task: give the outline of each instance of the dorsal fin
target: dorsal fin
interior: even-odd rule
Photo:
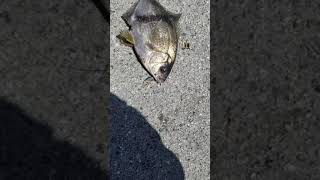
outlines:
[[[130,19],[132,16],[135,10],[137,5],[139,2],[139,1],[135,3],[120,17],[126,22],[127,25],[131,26],[132,24],[131,19]]]
[[[179,20],[182,14],[181,13],[177,14],[175,14],[171,13],[170,17],[171,19],[174,23],[178,23]]]

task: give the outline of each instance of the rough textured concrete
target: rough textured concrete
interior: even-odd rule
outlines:
[[[78,1],[26,0],[6,0],[0,2],[0,83],[1,109],[1,128],[12,128],[6,132],[1,129],[1,165],[0,178],[13,179],[43,179],[68,177],[72,179],[89,179],[94,178],[103,179],[101,175],[105,174],[108,163],[106,147],[109,134],[108,123],[106,117],[106,96],[108,92],[106,78],[104,72],[80,70],[84,69],[103,69],[109,56],[106,39],[108,29],[108,25],[95,6],[91,1],[83,0]]]
[[[114,157],[123,158],[129,162],[129,157],[133,157],[133,164],[139,167],[128,172],[135,173],[140,174],[147,171],[140,169],[141,164],[136,162],[141,157],[148,162],[140,162],[154,165],[146,176],[135,176],[147,179],[146,177],[156,177],[160,174],[162,178],[173,179],[181,179],[180,170],[173,174],[166,170],[172,165],[167,165],[162,161],[169,158],[171,162],[176,164],[175,168],[179,170],[179,166],[182,165],[184,175],[186,179],[195,179],[204,180],[209,179],[209,129],[209,72],[210,67],[209,54],[209,1],[173,1],[159,0],[160,3],[174,13],[182,13],[180,27],[183,40],[188,40],[191,44],[191,50],[178,50],[177,58],[172,71],[165,83],[158,85],[155,82],[148,87],[143,87],[143,80],[149,76],[138,62],[131,48],[120,45],[120,42],[116,39],[116,35],[122,30],[127,29],[126,25],[120,17],[136,0],[124,1],[114,0],[110,2],[111,12],[110,42],[111,46],[110,73],[111,92],[142,115],[138,118],[130,111],[123,111],[125,120],[122,120],[124,130],[133,127],[131,131],[134,137],[138,135],[142,136],[132,142],[132,146],[115,144],[112,145],[112,153],[119,148],[119,154]],[[127,172],[125,168],[117,166],[116,164],[111,164],[115,173]],[[157,141],[152,143],[157,150],[152,150],[152,145],[149,153],[146,143],[150,142],[153,137]],[[143,122],[151,125],[143,125],[144,128],[135,127],[135,124]],[[154,171],[153,167],[163,171],[162,172],[151,174]],[[146,135],[138,131],[144,132],[146,128],[150,129]],[[115,174],[114,179],[122,177]],[[123,136],[124,141],[130,135]],[[127,153],[127,149],[132,149],[131,153]],[[158,159],[147,159],[158,156]],[[156,137],[156,132],[161,137]],[[139,149],[140,146],[146,149]]]
[[[213,72],[215,81],[212,81],[214,89],[213,100],[213,106],[214,114],[212,130],[212,150],[214,155],[212,159],[213,179],[234,180],[246,180],[250,179],[269,180],[294,180],[315,180],[320,179],[319,169],[320,165],[320,155],[319,151],[320,145],[319,120],[320,90],[319,86],[320,78],[320,27],[319,20],[320,14],[318,1],[269,1],[238,0],[234,1],[213,1],[214,10],[213,17],[213,36],[215,43],[213,50]]]

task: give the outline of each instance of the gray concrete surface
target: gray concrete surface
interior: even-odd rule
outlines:
[[[95,6],[91,1],[84,0],[80,1],[24,0],[5,0],[0,2],[0,75],[1,135],[0,179],[104,179],[108,166],[108,160],[107,143],[110,132],[108,128],[110,124],[107,120],[106,105],[108,90],[105,72],[83,71],[77,69],[103,69],[109,57],[107,39],[108,25]]]
[[[121,144],[115,144],[112,149],[120,149],[116,157],[126,160],[133,156],[133,161],[138,161],[140,156],[156,157],[158,152],[158,159],[153,159],[152,164],[166,166],[162,161],[171,157],[172,161],[178,166],[182,165],[184,177],[191,180],[204,180],[209,179],[209,153],[210,149],[209,144],[209,125],[210,121],[209,110],[209,97],[210,57],[209,53],[210,49],[209,34],[209,1],[185,1],[179,0],[175,1],[159,0],[161,4],[174,13],[182,13],[180,24],[181,32],[182,36],[180,40],[188,40],[191,44],[191,50],[178,50],[177,58],[170,75],[166,82],[160,85],[154,83],[147,87],[143,87],[143,80],[149,76],[138,62],[131,48],[120,45],[119,41],[116,39],[116,35],[122,30],[127,29],[126,25],[120,17],[136,0],[124,1],[112,0],[110,3],[111,12],[110,37],[110,76],[111,91],[122,102],[135,109],[135,112],[139,112],[139,120],[149,124],[142,127],[153,129],[151,134],[158,133],[159,137],[154,137],[157,143],[156,147],[161,149],[157,152],[148,153],[148,149],[139,149],[136,145],[132,147]],[[129,138],[131,133],[140,139],[132,142],[140,143],[141,148],[145,147],[144,143],[150,142],[150,135],[137,132],[142,130],[134,126],[136,118],[132,119],[131,117],[135,117],[134,113],[130,111],[124,111],[123,129],[130,127],[134,127],[131,132],[122,138]],[[117,173],[128,172],[134,174],[148,172],[139,168],[128,170],[118,165],[112,164],[113,169],[113,173]],[[165,172],[153,174],[157,176],[161,174],[163,179],[177,179],[174,177],[182,177],[175,174],[170,176],[170,172]],[[152,173],[147,176],[133,176],[136,177],[142,177],[146,179],[152,177]],[[113,124],[117,123],[118,118],[112,120]],[[139,163],[132,163],[136,166],[140,167]],[[122,176],[114,175],[115,179]],[[133,151],[127,153],[128,148]],[[162,170],[168,169],[163,166]],[[119,139],[118,135],[115,140]],[[175,154],[176,158],[171,155]]]
[[[213,111],[215,115],[213,119],[211,148],[213,152],[212,163],[213,171],[212,178],[219,180],[247,180],[251,179],[266,180],[316,180],[320,179],[319,169],[320,165],[320,157],[319,153],[320,143],[319,125],[320,115],[319,107],[320,103],[320,50],[319,1],[267,1],[239,0],[237,1],[213,1],[213,37],[215,41],[213,49],[213,66],[212,73],[216,79],[213,83]]]

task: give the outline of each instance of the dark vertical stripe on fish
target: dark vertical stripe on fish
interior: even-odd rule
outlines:
[[[166,19],[169,19],[169,16],[167,15],[150,15],[146,16],[137,16],[137,20],[140,22],[144,22],[145,23],[149,22],[158,21]]]

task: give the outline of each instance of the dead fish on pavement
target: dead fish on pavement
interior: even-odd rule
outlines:
[[[121,16],[129,27],[129,30],[123,31],[117,36],[123,44],[127,45],[133,48],[139,60],[143,66],[156,82],[163,83],[167,78],[170,73],[176,57],[178,41],[177,25],[181,14],[175,14],[168,11],[158,2],[155,0],[139,0],[126,12]]]

